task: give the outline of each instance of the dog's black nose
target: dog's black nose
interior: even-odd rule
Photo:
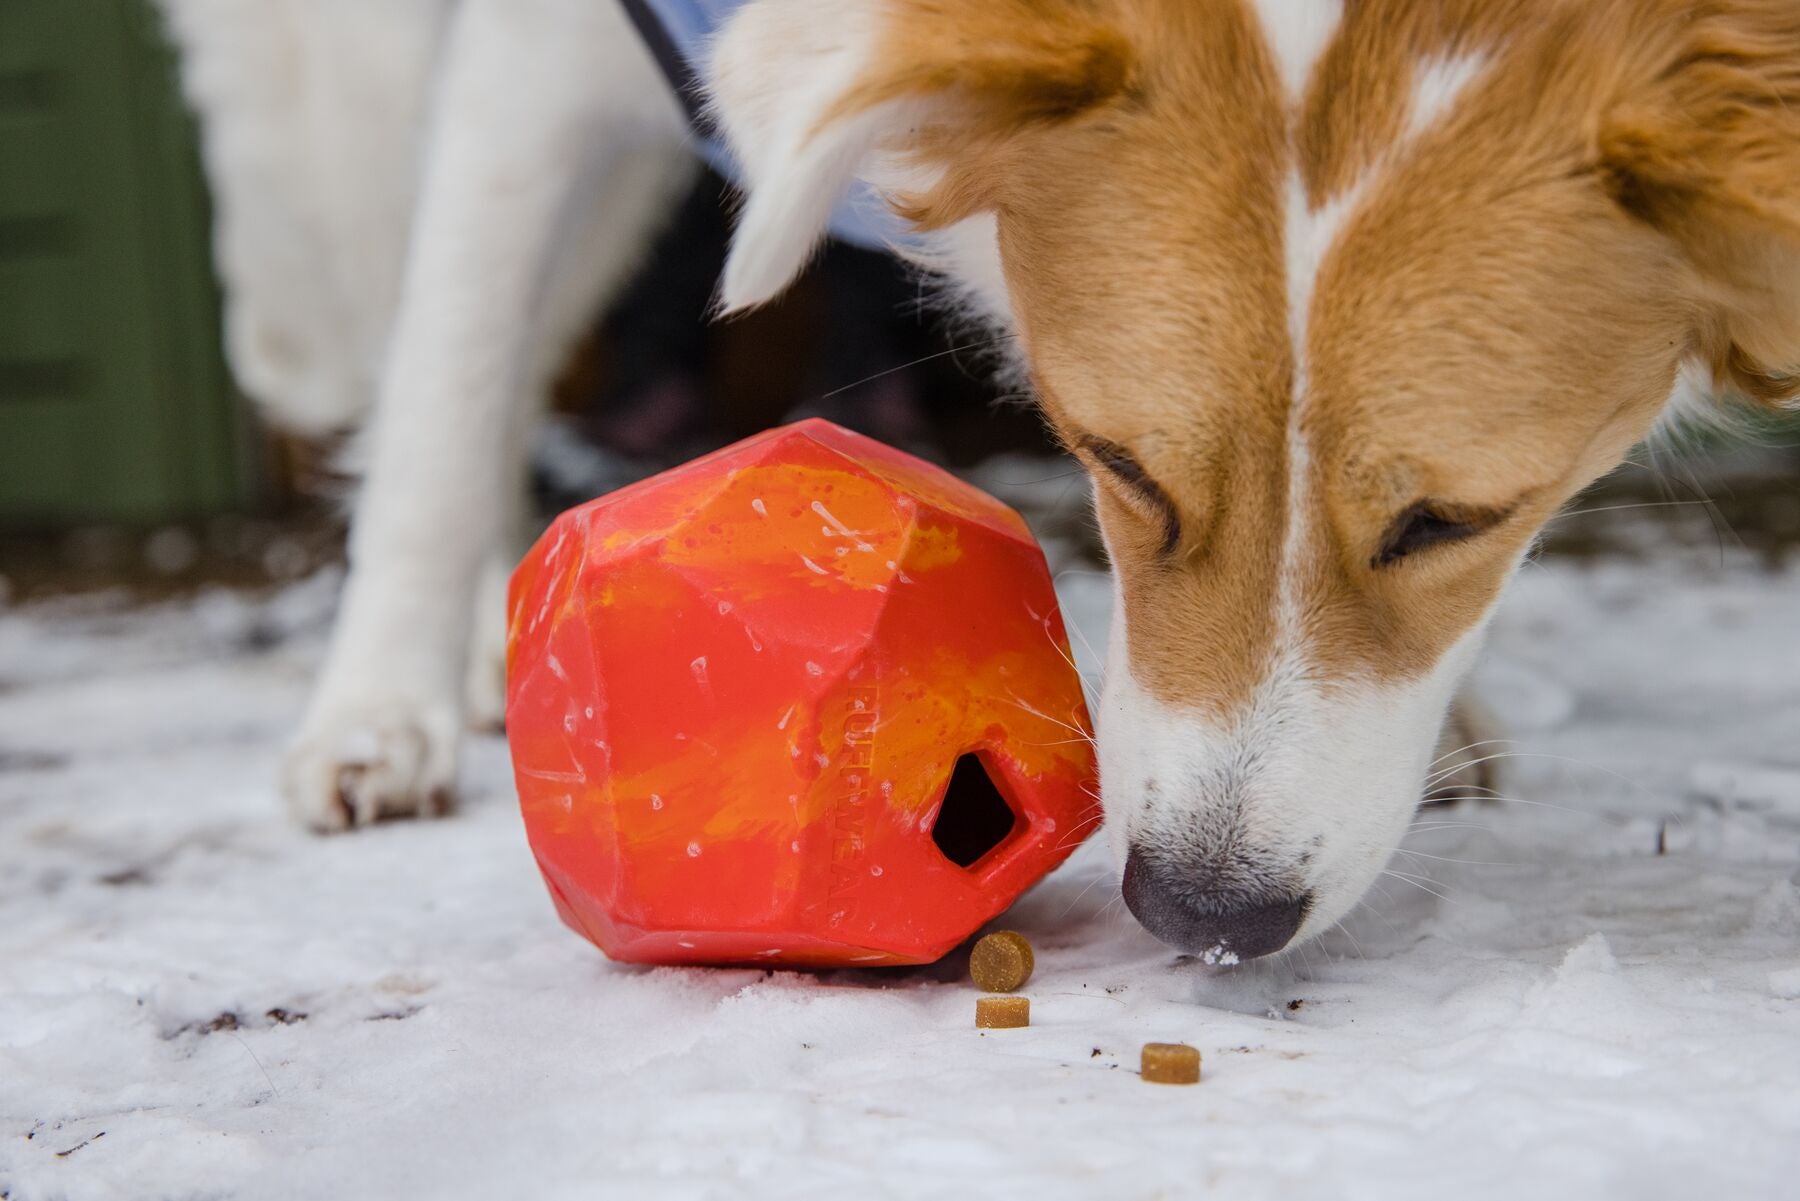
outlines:
[[[1233,963],[1273,953],[1288,944],[1304,920],[1312,902],[1310,894],[1223,888],[1204,877],[1156,865],[1135,849],[1129,852],[1123,878],[1123,893],[1127,906],[1145,928],[1162,940],[1182,950],[1202,956],[1209,963]]]

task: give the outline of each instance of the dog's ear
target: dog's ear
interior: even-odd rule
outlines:
[[[1718,384],[1765,404],[1787,401],[1800,394],[1800,4],[1793,0],[1685,0],[1649,6],[1654,14],[1616,36],[1642,38],[1643,51],[1629,69],[1618,100],[1602,117],[1596,142],[1600,168],[1615,198],[1628,212],[1671,236],[1687,255],[1704,286],[1705,352]]]
[[[833,210],[858,178],[868,179],[880,162],[890,168],[874,183],[900,214],[917,226],[942,225],[979,207],[963,194],[935,206],[903,193],[924,179],[931,190],[945,192],[943,168],[1030,125],[1066,120],[1115,96],[1125,88],[1131,62],[1124,37],[1098,18],[1088,0],[752,0],[723,30],[711,54],[711,110],[746,178],[746,194],[720,291],[726,313],[752,307],[773,298],[799,273],[823,236]]]

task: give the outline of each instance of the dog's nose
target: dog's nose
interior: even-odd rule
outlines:
[[[1237,887],[1224,888],[1192,873],[1182,873],[1157,865],[1134,848],[1128,856],[1123,879],[1123,893],[1127,906],[1143,926],[1160,939],[1184,951],[1202,956],[1208,963],[1233,963],[1277,952],[1290,941],[1304,920],[1312,902],[1310,893],[1253,893]]]

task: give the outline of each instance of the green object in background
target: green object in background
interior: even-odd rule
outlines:
[[[259,472],[247,418],[222,360],[218,288],[211,271],[208,204],[197,155],[194,124],[178,93],[174,59],[147,0],[7,0],[0,4],[0,524],[19,526],[90,520],[149,522],[245,508],[256,496]]]

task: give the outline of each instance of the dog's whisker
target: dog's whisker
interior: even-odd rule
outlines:
[[[1479,801],[1486,802],[1524,805],[1555,810],[1567,813],[1598,818],[1599,815],[1587,810],[1531,799],[1494,794],[1473,798]]]
[[[1652,469],[1666,495],[1669,484],[1678,484],[1705,505],[1718,550],[1720,567],[1724,568],[1726,557],[1724,533],[1729,533],[1741,549],[1745,548],[1742,538],[1718,510],[1717,506],[1693,476],[1685,458],[1675,449],[1653,443],[1647,444],[1653,463]],[[1663,469],[1660,462],[1664,450],[1668,450],[1672,468],[1682,474],[1680,478]]]
[[[1538,759],[1566,763],[1605,774],[1641,792],[1649,792],[1642,783],[1616,771],[1585,760],[1541,752],[1523,751],[1507,751],[1483,756],[1467,762],[1446,767],[1428,775],[1425,787],[1427,791],[1442,780],[1458,772],[1482,763],[1504,759]]]
[[[1064,623],[1067,630],[1080,640],[1083,647],[1094,661],[1098,663],[1104,663],[1104,658],[1095,649],[1078,622],[1067,618]]]
[[[1436,831],[1457,829],[1476,830],[1486,833],[1492,833],[1491,827],[1474,823],[1446,822],[1415,824],[1408,827],[1408,833],[1427,833]]]
[[[1433,767],[1456,755],[1462,754],[1480,747],[1492,745],[1516,745],[1516,740],[1504,738],[1491,738],[1473,742],[1442,753],[1432,760],[1428,767]],[[1458,764],[1459,768],[1466,765]]]
[[[1442,901],[1449,901],[1449,897],[1445,894],[1437,891],[1416,879],[1411,878],[1403,874],[1394,872],[1388,869],[1383,869],[1382,874],[1402,881]]]
[[[1083,826],[1095,823],[1103,819],[1104,814],[1103,811],[1098,811],[1083,818],[1075,827],[1077,830]],[[1090,791],[1083,789],[1092,799],[1099,800],[1098,796]]]
[[[1067,635],[1079,640],[1082,647],[1096,663],[1104,664],[1104,657],[1097,651],[1079,623],[1065,613],[1064,626]],[[1053,584],[1065,575],[1072,574],[1091,574],[1107,576],[1111,573],[1076,568],[1066,568],[1053,576]],[[1070,656],[1071,665],[1083,679],[1085,685],[1089,683],[1087,676],[1082,673]]]
[[[1509,758],[1522,757],[1524,752],[1496,752],[1466,761],[1450,765],[1428,774],[1424,787],[1427,792],[1443,781],[1457,774],[1482,764]]]
[[[1564,511],[1551,518],[1550,523],[1568,518],[1616,511],[1655,508],[1706,506],[1715,506],[1715,502],[1709,499],[1687,500],[1670,499],[1665,501],[1627,503]]]
[[[1559,755],[1541,752],[1522,751],[1509,753],[1508,757],[1519,758],[1538,759],[1564,763],[1600,773],[1627,785],[1641,794],[1649,795],[1653,792],[1641,782],[1619,772],[1590,761]]]
[[[1080,727],[1052,716],[1026,703],[1014,695],[1009,693],[1007,699],[1018,708],[1053,724],[1060,726],[1097,747],[1097,743],[1092,734]]]
[[[1468,799],[1474,799],[1497,798],[1504,795],[1499,790],[1483,785],[1467,785],[1462,788]]]
[[[1359,942],[1346,926],[1343,918],[1334,923],[1333,928],[1343,933],[1350,942],[1360,958],[1366,961],[1368,957],[1361,947]]]
[[[1063,839],[1052,848],[1053,851],[1060,851],[1076,844],[1085,839],[1089,831],[1102,820],[1104,814],[1096,814],[1078,823],[1069,830]]]
[[[932,353],[875,373],[821,394],[819,400],[829,399],[843,393],[916,366],[968,350],[984,349],[1015,338],[1018,334],[1009,332],[985,339],[953,346],[941,351]]]
[[[1392,847],[1392,852],[1435,861],[1461,865],[1513,867],[1528,866],[1515,861],[1480,861],[1433,855],[1400,846]]]
[[[1418,872],[1405,872],[1390,866],[1383,869],[1383,874],[1394,876],[1398,878],[1426,882],[1439,887],[1447,887],[1449,886],[1422,871]]]
[[[1491,789],[1472,786],[1468,790],[1472,795],[1465,798],[1479,803],[1499,803],[1518,804],[1551,809],[1574,814],[1589,816],[1598,816],[1590,811],[1539,800],[1505,795]]]
[[[1467,791],[1475,795],[1468,798],[1479,802],[1508,803],[1529,805],[1560,810],[1564,812],[1594,816],[1590,811],[1529,798],[1511,796],[1483,786],[1469,786]]]
[[[1050,634],[1046,623],[1045,631],[1053,648],[1062,659],[1069,665],[1076,676],[1083,693],[1084,700],[1092,709],[1093,705],[1093,685],[1087,675],[1082,671],[1071,653]],[[1069,628],[1067,621],[1064,628]]]
[[[1387,915],[1370,903],[1365,896],[1352,911],[1352,915],[1358,912],[1365,911],[1375,916],[1383,922],[1393,934],[1400,937],[1401,931]],[[1371,882],[1371,888],[1377,891],[1385,903],[1391,903],[1391,896],[1378,880]]]
[[[1106,873],[1099,873],[1082,889],[1058,917],[1059,923],[1067,918],[1087,895],[1092,891],[1094,887],[1110,878]]]

